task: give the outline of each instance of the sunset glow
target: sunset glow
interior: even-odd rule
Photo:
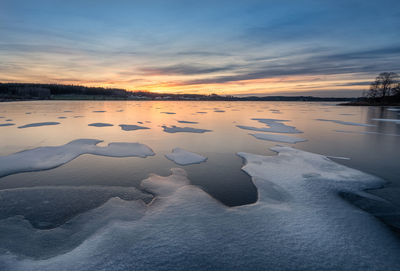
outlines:
[[[360,96],[377,73],[384,71],[397,71],[400,67],[399,35],[394,35],[399,26],[398,13],[399,1],[385,1],[381,3],[358,1],[325,1],[319,3],[314,1],[284,1],[280,2],[258,1],[201,1],[119,1],[117,6],[105,1],[46,1],[2,1],[0,11],[0,59],[0,82],[23,82],[73,84],[158,92],[236,95],[306,95],[329,96]],[[381,19],[381,13],[385,13],[385,20]]]

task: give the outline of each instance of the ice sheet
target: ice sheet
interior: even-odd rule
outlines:
[[[47,126],[58,125],[61,123],[57,122],[42,122],[38,123],[34,123],[28,124],[21,126],[17,127],[21,129],[26,128],[36,127]]]
[[[289,136],[284,135],[270,134],[257,133],[255,134],[250,134],[253,136],[258,139],[263,140],[278,142],[295,144],[295,143],[308,141],[307,140],[302,138]]]
[[[174,125],[173,125],[170,127],[165,126],[162,126],[164,132],[171,133],[185,132],[188,133],[200,133],[211,132],[211,130],[203,129],[194,128],[190,127],[178,127]]]
[[[20,152],[5,156],[0,156],[0,177],[16,173],[43,170],[54,168],[64,164],[74,159],[83,154],[89,154],[116,157],[145,157],[154,155],[154,153],[148,146],[138,143],[111,143],[104,147],[95,146],[102,140],[88,139],[78,139],[62,146],[42,147],[37,148]]]

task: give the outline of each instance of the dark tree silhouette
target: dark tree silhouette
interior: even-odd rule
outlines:
[[[373,99],[376,100],[376,99],[383,100],[388,97],[391,96],[399,95],[400,91],[399,79],[399,75],[393,72],[383,72],[385,73],[380,73],[376,78],[374,82],[371,84],[370,89],[367,93],[367,98]]]

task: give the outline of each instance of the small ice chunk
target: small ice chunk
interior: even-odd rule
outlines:
[[[315,119],[319,121],[331,122],[344,125],[356,126],[360,126],[369,127],[375,126],[376,125],[368,124],[360,123],[350,122],[338,120],[322,119]]]
[[[171,133],[183,132],[192,133],[200,133],[211,132],[211,130],[203,129],[194,128],[190,127],[178,127],[174,125],[170,126],[172,127],[168,127],[164,125],[162,127],[164,131],[164,132]]]
[[[387,119],[379,118],[375,118],[371,120],[382,122],[390,122],[398,124],[400,124],[400,119]]]
[[[198,122],[190,121],[176,121],[179,123],[192,124],[198,124]]]
[[[204,162],[207,160],[207,157],[202,156],[198,154],[188,151],[185,150],[181,148],[174,148],[171,153],[165,155],[166,158],[173,161],[177,164],[182,165],[196,164]]]
[[[108,127],[113,126],[113,124],[105,123],[90,123],[92,124],[88,124],[88,126],[99,127]]]
[[[150,128],[142,126],[134,125],[120,124],[122,125],[118,125],[120,126],[122,130],[127,131],[131,131],[145,129],[150,129]]]
[[[34,127],[49,126],[61,124],[58,122],[43,122],[39,123],[34,123],[21,126],[17,127],[21,129],[26,128]]]
[[[255,133],[257,134],[250,134],[253,136],[258,139],[263,140],[278,142],[286,143],[290,143],[294,144],[299,142],[303,142],[307,141],[306,139],[295,137],[283,135],[271,134]]]

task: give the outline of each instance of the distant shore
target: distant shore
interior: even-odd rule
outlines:
[[[349,102],[356,101],[357,98],[318,97],[310,96],[250,96],[240,97],[229,95],[224,96],[215,94],[206,95],[196,94],[184,94],[158,93],[142,91],[128,91],[123,89],[119,89],[96,87],[90,87],[71,85],[49,84],[21,83],[0,83],[0,102],[26,101],[37,100],[127,100],[152,100],[175,101],[296,101],[319,102]]]

